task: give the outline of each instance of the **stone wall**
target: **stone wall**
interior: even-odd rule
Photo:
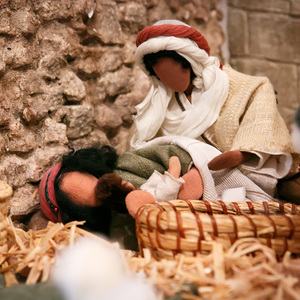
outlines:
[[[300,7],[300,0],[252,0],[248,1],[228,0],[228,29],[229,45],[231,57],[230,62],[234,68],[248,74],[255,75],[263,75],[269,77],[278,95],[279,109],[286,122],[290,125],[292,122],[296,108],[300,105]]]
[[[106,143],[116,148],[119,153],[124,152],[134,106],[144,98],[149,88],[148,78],[134,65],[135,39],[138,31],[160,19],[175,18],[186,22],[198,29],[207,37],[212,49],[212,54],[222,58],[221,47],[224,41],[224,34],[218,22],[222,19],[222,12],[216,7],[218,0],[196,0],[192,1],[178,0],[143,0],[129,1],[97,0],[0,0],[0,179],[7,181],[14,189],[14,195],[11,201],[11,214],[18,218],[38,208],[37,186],[41,177],[46,170],[60,160],[63,154],[67,153],[70,146],[76,149]]]

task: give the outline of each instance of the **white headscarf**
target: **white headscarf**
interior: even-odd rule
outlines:
[[[160,36],[151,38],[139,45],[136,51],[136,61],[144,72],[149,75],[144,65],[143,60],[144,55],[151,53],[155,53],[162,50],[168,50],[175,51],[180,55],[190,62],[191,66],[196,77],[193,81],[194,88],[191,96],[192,102],[190,105],[183,92],[178,94],[181,101],[186,103],[184,112],[177,109],[169,109],[168,106],[173,95],[175,93],[154,76],[151,76],[152,85],[148,94],[142,102],[136,106],[137,114],[134,118],[136,126],[136,131],[131,140],[131,147],[136,148],[154,137],[160,128],[163,135],[170,135],[172,134],[185,136],[193,138],[197,138],[208,128],[215,122],[228,95],[229,81],[227,74],[220,69],[220,62],[216,57],[210,56],[193,41],[187,38],[179,38],[172,36]],[[169,24],[190,26],[182,22],[175,20],[158,21],[155,25]]]

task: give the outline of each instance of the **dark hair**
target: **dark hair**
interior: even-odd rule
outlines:
[[[115,150],[107,145],[100,148],[92,148],[82,149],[75,152],[72,152],[64,156],[62,160],[62,166],[55,179],[54,185],[55,195],[58,205],[60,208],[62,221],[65,223],[76,220],[86,220],[85,228],[98,231],[106,235],[109,235],[109,231],[111,220],[111,209],[105,205],[101,206],[92,207],[79,205],[72,202],[66,194],[61,190],[59,186],[62,175],[68,172],[76,171],[90,174],[98,178],[108,173],[112,173],[115,168],[118,156]]]
[[[118,157],[116,150],[109,146],[103,146],[100,148],[91,148],[81,149],[75,152],[70,153],[66,155],[62,158],[62,165],[60,170],[58,176],[65,173],[75,171],[88,173],[98,178],[107,173],[112,173],[115,168]]]
[[[190,69],[191,73],[191,80],[193,80],[196,76],[194,73],[190,63],[185,58],[180,55],[175,51],[166,50],[162,50],[155,53],[151,53],[144,55],[143,60],[144,63],[146,68],[150,74],[150,75],[155,76],[157,76],[152,67],[156,65],[159,58],[170,58],[181,64],[184,69]]]

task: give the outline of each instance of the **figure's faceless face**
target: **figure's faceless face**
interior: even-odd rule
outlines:
[[[153,67],[154,71],[162,83],[176,92],[182,93],[187,90],[191,82],[191,73],[190,69],[186,69],[182,67],[181,63],[177,62],[171,58],[165,57],[161,57]]]
[[[97,187],[101,181],[93,175],[86,173],[75,171],[64,174],[60,182],[60,188],[68,197],[72,202],[78,205],[83,206],[93,207],[98,206],[102,204],[97,191],[99,192],[99,186]],[[119,177],[120,183],[120,188],[129,191],[134,189],[134,186],[130,183],[123,180]],[[105,185],[102,197],[105,198],[104,192],[107,190],[107,192],[112,191],[112,187],[107,188]]]
[[[95,190],[98,180],[96,177],[90,174],[74,171],[70,172],[64,174],[61,180],[60,184],[60,188],[75,204],[87,206],[98,206],[96,199]]]

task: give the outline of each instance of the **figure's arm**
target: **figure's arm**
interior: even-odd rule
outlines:
[[[214,171],[223,169],[235,167],[255,157],[255,154],[250,153],[248,152],[244,152],[236,150],[232,151],[225,152],[217,156],[211,160],[208,164],[209,169]]]
[[[237,150],[242,152],[245,151],[254,154],[254,159],[245,160],[240,166],[245,170],[259,174],[268,175],[277,178],[284,177],[289,171],[292,162],[290,154],[292,151],[289,133],[287,127],[278,110],[273,87],[269,80],[264,77],[254,77],[251,79],[243,78],[249,82],[249,87],[246,83],[247,88],[239,87],[239,92],[234,93],[224,108],[222,118],[219,118],[214,128],[216,136],[218,137],[218,148],[227,151]],[[235,111],[234,107],[239,109]],[[212,165],[211,168],[216,168]],[[247,93],[251,91],[251,94]]]

